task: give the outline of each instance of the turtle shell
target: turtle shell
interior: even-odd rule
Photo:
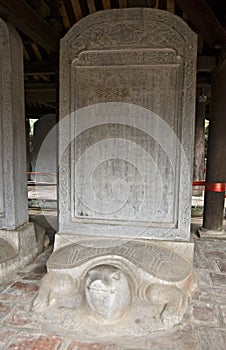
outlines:
[[[186,278],[192,271],[192,264],[179,254],[160,243],[136,241],[127,242],[117,246],[109,247],[104,246],[104,240],[101,240],[103,248],[97,247],[98,248],[92,246],[90,240],[90,245],[85,241],[80,241],[79,243],[75,243],[62,247],[52,254],[48,261],[47,265],[48,269],[71,269],[86,263],[98,257],[112,257],[112,265],[114,262],[114,258],[122,257],[132,263],[138,268],[142,268],[146,272],[160,279],[172,282],[180,281]]]

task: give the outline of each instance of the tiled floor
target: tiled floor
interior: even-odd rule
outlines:
[[[94,338],[93,343],[83,343],[81,339],[76,335],[69,337],[63,334],[51,333],[47,326],[44,330],[33,320],[30,311],[31,304],[38,291],[41,278],[45,275],[46,271],[45,266],[45,261],[51,252],[50,248],[34,260],[34,262],[26,267],[14,276],[10,276],[8,282],[0,284],[0,349],[7,350],[106,350],[140,349],[161,350],[226,350],[226,241],[204,241],[196,240],[195,245],[195,256],[194,263],[197,274],[198,284],[197,291],[194,293],[190,308],[185,316],[182,324],[169,331],[162,333],[155,333],[145,338],[135,339],[122,338],[118,339],[106,339],[102,342]]]

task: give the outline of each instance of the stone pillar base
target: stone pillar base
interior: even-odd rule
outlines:
[[[153,331],[168,329],[181,322],[196,284],[192,265],[194,245],[192,243],[159,241],[107,239],[85,239],[76,241],[75,237],[68,237],[68,235],[58,235],[56,239],[56,246],[64,241],[65,245],[54,252],[47,263],[48,274],[42,280],[39,293],[33,304],[33,315],[43,326],[47,321],[49,328],[64,330],[64,335],[68,332],[94,337],[98,335],[107,336],[139,336],[147,334]]]
[[[39,238],[37,237],[35,228],[33,223],[28,223],[15,230],[6,230],[0,229],[0,278],[7,277],[10,273],[14,272],[31,261],[36,255],[42,251],[43,247],[40,241],[40,229],[39,230]],[[45,231],[41,233],[42,236]]]
[[[211,239],[215,239],[224,240],[226,239],[226,234],[225,230],[218,231],[216,230],[211,230],[205,229],[202,227],[201,227],[197,230],[201,240]]]

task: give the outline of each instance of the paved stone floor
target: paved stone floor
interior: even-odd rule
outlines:
[[[31,263],[15,275],[8,277],[8,281],[0,284],[0,349],[5,350],[121,350],[128,349],[173,350],[226,350],[226,241],[202,241],[195,239],[195,258],[194,263],[197,275],[197,290],[193,296],[190,308],[184,318],[182,324],[167,332],[155,333],[144,338],[131,339],[127,338],[101,340],[100,338],[88,341],[80,338],[76,335],[69,337],[61,333],[53,333],[47,327],[44,329],[32,319],[30,309],[32,302],[38,291],[41,278],[46,274],[45,262],[51,252],[51,248],[49,248]]]

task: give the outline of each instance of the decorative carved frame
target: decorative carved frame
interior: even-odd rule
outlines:
[[[61,41],[60,68],[60,120],[74,113],[74,104],[72,95],[73,81],[72,68],[76,61],[82,58],[83,53],[92,50],[127,50],[136,47],[140,49],[165,49],[174,50],[183,67],[183,99],[181,103],[181,128],[180,143],[187,160],[187,164],[181,164],[179,178],[179,190],[177,226],[169,230],[159,227],[152,227],[140,237],[165,240],[189,240],[190,236],[191,177],[187,176],[188,168],[192,170],[193,149],[194,119],[196,64],[196,36],[182,19],[168,12],[154,9],[119,9],[121,10],[102,11],[81,20],[73,27]],[[71,167],[71,149],[67,147],[68,140],[70,140],[73,127],[73,121],[62,125],[59,130],[59,154],[60,158],[59,167],[60,174],[59,181],[59,232],[71,234],[77,233],[90,234],[86,229],[87,225],[83,225],[73,217],[72,199],[72,187],[74,179],[74,174]],[[106,226],[106,236],[110,223],[102,223],[102,227]],[[125,235],[120,232],[120,236]]]

